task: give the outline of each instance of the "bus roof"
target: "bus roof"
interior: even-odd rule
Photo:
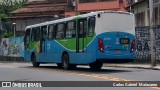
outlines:
[[[91,16],[95,16],[99,14],[100,13],[117,13],[121,14],[132,15],[132,13],[121,11],[112,11],[106,10],[108,11],[100,11],[92,12],[85,14],[74,16],[61,19],[53,20],[54,21],[49,21],[37,24],[30,25],[26,27],[26,29],[31,28],[42,26],[48,25],[51,24],[59,23],[72,20],[79,18],[83,18]]]

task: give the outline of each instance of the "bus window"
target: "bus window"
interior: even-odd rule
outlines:
[[[56,39],[63,39],[64,37],[64,32],[65,24],[61,24],[63,23],[57,25],[57,32]]]
[[[35,37],[35,41],[39,41],[40,39],[40,27],[36,27],[36,32]]]
[[[87,25],[87,19],[83,19],[79,21],[79,38],[86,37],[86,33]]]
[[[53,40],[54,38],[54,36],[55,32],[54,34],[55,29],[55,25],[50,25],[48,28],[48,38],[49,40]]]
[[[36,37],[36,29],[34,28],[32,28],[31,38],[31,42],[34,42]]]
[[[24,43],[25,49],[27,48],[30,42],[30,29],[27,29],[26,32],[24,39]]]
[[[47,37],[47,26],[43,26],[41,27],[42,35],[42,40],[45,40]]]
[[[94,35],[95,27],[95,17],[90,17],[88,23],[88,36],[91,37]]]
[[[75,38],[76,34],[76,30],[75,32],[76,28],[75,25],[75,21],[71,21],[67,23],[66,38]]]

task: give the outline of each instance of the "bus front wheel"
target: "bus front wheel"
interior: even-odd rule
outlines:
[[[70,67],[69,61],[69,57],[68,54],[64,54],[62,57],[62,65],[63,69],[68,70]]]
[[[103,62],[100,62],[96,61],[94,62],[89,64],[90,68],[93,70],[100,70],[102,68],[103,64]]]
[[[36,58],[35,54],[33,55],[32,56],[32,63],[33,67],[39,67],[40,63],[38,62],[36,62]]]

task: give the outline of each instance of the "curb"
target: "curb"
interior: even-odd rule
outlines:
[[[140,65],[140,66],[127,65],[122,66],[124,65],[111,65],[107,64],[106,66],[104,63],[104,67],[115,67],[128,68],[132,68],[145,69],[158,70],[160,70],[160,66],[154,66],[156,67],[149,66],[149,65],[144,67]]]

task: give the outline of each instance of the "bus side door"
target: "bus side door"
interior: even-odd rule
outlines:
[[[77,37],[76,44],[76,53],[85,53],[86,43],[86,37],[87,23],[87,19],[85,18],[86,19],[81,19],[77,20],[77,35],[76,39]]]

